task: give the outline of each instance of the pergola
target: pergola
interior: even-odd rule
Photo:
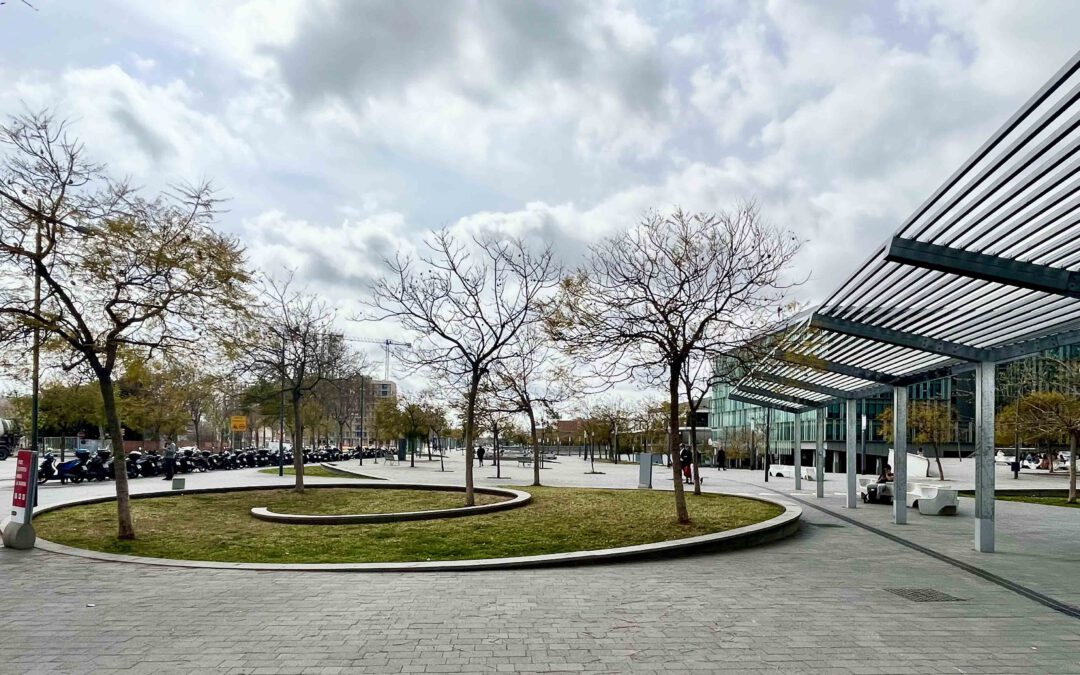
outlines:
[[[976,549],[994,551],[994,397],[996,364],[1080,341],[1080,57],[1078,53],[926,200],[858,269],[818,307],[795,318],[768,356],[759,361],[732,390],[731,399],[795,413],[795,448],[800,448],[800,416],[815,409],[818,413],[816,467],[817,497],[823,497],[824,407],[835,400],[846,401],[847,507],[856,508],[855,400],[892,391],[894,406],[894,522],[906,523],[907,384],[975,369]],[[796,489],[801,489],[800,452],[795,452]]]

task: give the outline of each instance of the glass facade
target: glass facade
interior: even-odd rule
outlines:
[[[742,376],[729,360],[722,358],[715,361],[709,422],[713,444],[726,450],[728,455],[751,465],[758,463],[766,445],[766,429],[770,454],[786,463],[792,460],[794,415],[788,412],[770,411],[756,405],[730,400],[728,396],[733,385]],[[1050,351],[1038,356],[998,366],[996,401],[1000,407],[1031,391],[1052,389],[1080,395],[1080,378],[1064,378],[1063,373],[1076,370],[1062,367],[1065,361],[1080,361],[1080,343]],[[974,372],[969,371],[908,386],[909,402],[933,401],[946,406],[953,426],[946,451],[970,452],[974,439]],[[892,405],[891,394],[858,400],[858,445],[861,454],[884,456],[888,451],[882,414]],[[827,452],[844,452],[845,448],[845,407],[842,402],[834,402],[826,408],[825,439]],[[805,461],[811,461],[816,438],[817,413],[813,411],[803,415],[801,435]]]

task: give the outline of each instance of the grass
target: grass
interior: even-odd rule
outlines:
[[[1024,496],[997,496],[996,499],[1004,501],[1018,502],[1072,508],[1080,508],[1080,503],[1068,503],[1066,497],[1046,497]]]
[[[352,479],[357,477],[331,471],[321,466],[305,466],[303,476]],[[264,468],[259,470],[260,473],[278,475],[278,468],[274,467],[272,468]],[[295,469],[292,467],[285,467],[283,475],[295,476]]]
[[[299,499],[286,490],[176,496],[131,500],[138,540],[117,541],[114,502],[66,508],[44,514],[34,520],[40,537],[57,543],[105,552],[164,558],[217,561],[285,563],[367,562],[454,560],[535,555],[635,545],[718,532],[766,520],[782,513],[782,507],[750,499],[713,495],[686,495],[693,523],[680,526],[675,520],[672,494],[666,492],[529,487],[535,499],[530,505],[502,513],[444,520],[360,525],[322,526],[285,525],[260,521],[250,516],[250,508],[262,505],[275,510],[323,508],[315,503],[333,503],[335,489],[313,490]],[[394,491],[358,491],[349,499],[378,501]],[[415,499],[431,499],[448,495],[420,491]],[[363,511],[371,512],[375,502],[364,501]],[[461,506],[461,494],[449,494]]]

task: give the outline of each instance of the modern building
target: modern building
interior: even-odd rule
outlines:
[[[729,461],[756,468],[762,467],[767,446],[773,462],[792,464],[794,415],[788,412],[772,410],[728,398],[734,379],[730,363],[719,358],[715,364],[709,420],[709,432],[713,445],[724,450]],[[953,427],[940,448],[942,455],[966,457],[974,451],[975,417],[974,392],[974,371],[969,371],[908,385],[909,402],[934,401],[945,407],[944,416]],[[1031,357],[998,366],[996,402],[999,408],[1006,406],[1024,394],[1058,387],[1054,363],[1080,359],[1080,344],[1074,344]],[[892,405],[891,394],[862,399],[858,402],[857,445],[859,452],[856,464],[860,472],[876,473],[891,447],[886,437],[882,416]],[[846,458],[846,424],[844,407],[841,402],[834,402],[826,408],[825,433],[825,470],[843,472]],[[816,413],[802,415],[802,465],[812,465],[816,443]],[[928,444],[909,439],[909,452],[933,453]]]
[[[369,378],[364,378],[364,385],[359,409],[352,422],[353,436],[350,440],[353,446],[360,445],[364,446],[373,445],[375,441],[374,432],[375,411],[380,401],[389,398],[396,398],[398,394],[397,384],[389,380],[376,380]]]

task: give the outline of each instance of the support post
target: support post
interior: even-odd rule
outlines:
[[[817,411],[817,426],[815,460],[816,498],[824,498],[824,466],[826,457],[825,450],[825,433],[827,412],[827,408],[819,408]]]
[[[846,428],[845,440],[846,444],[846,507],[855,510],[858,496],[857,489],[856,461],[857,457],[857,410],[856,399],[847,399],[846,404],[845,416]]]
[[[792,438],[793,448],[793,469],[795,476],[795,490],[801,490],[801,482],[802,478],[801,471],[801,431],[802,413],[794,413],[794,425]]]
[[[995,472],[994,460],[995,434],[995,364],[991,362],[981,362],[977,364],[975,378],[975,405],[976,427],[975,450],[976,489],[975,502],[975,549],[980,552],[995,552],[994,508]]]
[[[907,433],[908,411],[908,391],[906,386],[898,386],[893,388],[893,419],[894,479],[893,500],[894,524],[907,524],[907,507],[906,502],[907,480]]]

